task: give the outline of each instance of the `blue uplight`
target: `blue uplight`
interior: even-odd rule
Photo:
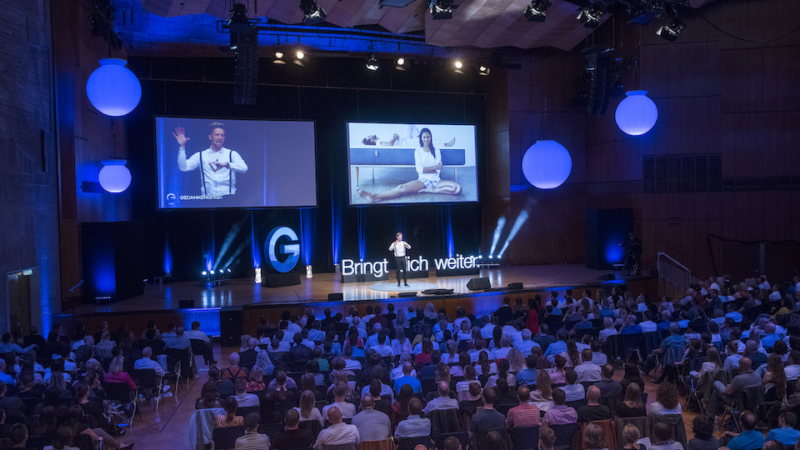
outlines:
[[[127,61],[119,58],[106,58],[100,60],[101,66],[94,71],[88,78],[86,86],[87,95],[93,106],[105,115],[116,117],[128,114],[138,105],[142,95],[141,84],[135,75],[126,67]]]
[[[130,186],[132,177],[129,169],[125,166],[126,160],[122,159],[102,160],[103,166],[98,175],[99,182],[103,189],[111,193],[120,193],[124,191]]]
[[[643,90],[626,91],[626,98],[621,101],[616,110],[615,115],[616,122],[621,130],[627,134],[634,136],[643,135],[653,128],[658,118],[658,110],[653,100],[646,96],[647,91]]]

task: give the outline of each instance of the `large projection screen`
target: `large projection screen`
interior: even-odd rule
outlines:
[[[158,189],[158,209],[251,208],[276,207],[308,207],[317,205],[316,186],[314,123],[306,121],[273,121],[200,118],[155,117]]]
[[[476,163],[475,125],[422,124],[414,123],[348,123],[349,205],[443,203],[478,202],[478,177]]]

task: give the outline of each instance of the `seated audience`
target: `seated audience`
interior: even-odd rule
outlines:
[[[272,443],[276,449],[286,450],[303,449],[314,446],[314,438],[310,429],[307,428],[299,429],[300,417],[300,413],[295,409],[291,409],[287,411],[284,421],[284,427],[282,432],[278,433]]]
[[[701,416],[703,415],[694,418],[692,426],[694,437],[688,441],[687,450],[717,450],[720,446],[719,440],[713,436],[714,421],[707,416]]]
[[[519,405],[510,409],[507,414],[505,424],[507,429],[512,429],[516,427],[523,427],[538,426],[540,422],[540,410],[536,406],[529,403],[530,395],[530,389],[526,386],[520,386],[517,391]]]
[[[595,386],[590,386],[587,391],[587,405],[580,407],[577,412],[579,423],[610,419],[612,416],[611,412],[608,407],[599,403],[601,392],[599,388]]]
[[[245,435],[236,439],[235,444],[235,450],[261,450],[270,448],[270,442],[269,437],[265,434],[258,433],[258,428],[260,417],[259,413],[249,413],[244,419]]]
[[[388,415],[375,409],[375,402],[372,396],[366,394],[361,401],[361,411],[352,418],[352,425],[357,427],[362,442],[382,441],[391,438],[391,423]]]
[[[560,388],[553,391],[553,397],[554,405],[551,409],[547,411],[542,419],[542,425],[548,426],[553,425],[560,425],[573,423],[577,423],[577,412],[572,408],[565,405],[565,394]]]
[[[238,409],[239,405],[235,397],[232,396],[225,400],[224,407],[226,414],[222,415],[215,415],[215,427],[220,428],[240,426],[244,425],[244,418],[236,415],[236,410]]]
[[[618,403],[615,410],[616,416],[623,418],[639,417],[643,417],[647,415],[645,406],[642,402],[640,387],[634,383],[630,383],[625,393],[624,401]]]
[[[726,431],[720,441],[721,446],[719,450],[749,450],[762,448],[765,442],[762,432],[755,430],[757,419],[755,413],[748,411],[744,411],[740,417],[740,422],[742,429],[742,433],[737,433]]]
[[[422,410],[422,405],[420,400],[416,398],[412,398],[408,403],[408,417],[398,423],[394,436],[396,438],[404,438],[425,436],[429,436],[431,432],[431,421],[427,418],[421,418],[420,414]]]

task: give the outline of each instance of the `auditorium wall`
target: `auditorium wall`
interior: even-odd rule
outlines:
[[[0,145],[4,159],[0,167],[0,248],[0,333],[9,331],[16,321],[29,317],[32,323],[40,326],[48,326],[60,307],[59,294],[58,187],[57,174],[58,166],[54,138],[55,132],[54,111],[52,105],[53,93],[50,0],[32,0],[17,2],[6,2],[0,10],[0,20],[4,25],[4,33],[0,34],[0,83],[3,87],[0,97]],[[12,290],[7,275],[34,268],[27,291],[19,300],[10,301],[9,295]],[[22,323],[26,333],[30,323]]]
[[[640,60],[642,80],[625,79],[627,89],[644,88],[659,107],[658,123],[645,137],[628,137],[615,125],[614,112],[621,98],[611,98],[604,116],[588,116],[575,101],[584,60],[578,48],[568,53],[538,49],[522,57],[523,71],[507,71],[508,135],[511,215],[533,201],[533,213],[508,254],[510,263],[554,263],[583,261],[585,256],[585,214],[589,208],[633,208],[636,232],[643,240],[645,267],[653,269],[657,252],[665,252],[689,266],[697,276],[706,277],[717,272],[731,274],[734,279],[754,275],[760,267],[775,280],[790,275],[800,264],[796,243],[800,238],[800,155],[794,149],[800,136],[800,89],[795,81],[800,74],[800,31],[777,39],[795,29],[792,19],[800,16],[800,6],[796,2],[736,1],[714,2],[699,11],[707,20],[739,40],[715,29],[695,13],[688,10],[682,18],[687,27],[672,44],[654,35],[658,25],[640,27],[608,21],[592,36],[593,45],[617,46],[615,54]],[[526,149],[542,135],[539,131],[545,98],[552,137],[564,144],[572,154],[573,170],[568,183],[552,192],[530,189],[514,192],[513,186],[526,184],[519,164]],[[503,211],[495,210],[485,216],[484,243],[491,238],[492,226]],[[722,160],[719,171],[700,165],[714,158]],[[643,161],[655,161],[655,170],[643,175]],[[759,242],[766,242],[762,265],[759,252]]]

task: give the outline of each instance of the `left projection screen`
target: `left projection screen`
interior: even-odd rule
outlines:
[[[308,207],[317,205],[316,188],[314,123],[307,121],[271,121],[200,118],[155,117],[157,159],[158,209],[199,209],[283,207]]]

